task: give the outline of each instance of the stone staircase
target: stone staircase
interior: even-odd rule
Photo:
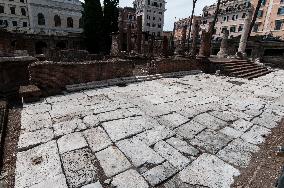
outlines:
[[[227,59],[221,60],[215,59],[210,61],[217,65],[217,69],[220,69],[222,74],[229,76],[242,78],[249,79],[249,80],[252,79],[260,77],[270,73],[271,71],[267,69],[267,68],[247,60]]]

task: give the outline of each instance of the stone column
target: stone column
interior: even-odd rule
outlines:
[[[131,30],[131,25],[129,25],[131,24],[127,25],[127,52],[129,52],[130,53],[132,49],[132,39],[131,41],[132,36],[130,35],[132,35]]]
[[[245,20],[245,24],[244,26],[242,35],[240,41],[238,51],[236,55],[239,57],[246,57],[246,53],[245,52],[247,44],[248,38],[248,36],[249,32],[252,19],[252,12],[249,12],[249,13]]]
[[[199,24],[199,20],[195,17],[193,22],[192,37],[192,44],[191,55],[195,56],[196,54],[197,42],[197,38],[199,33],[199,29],[200,25]]]
[[[119,56],[121,50],[119,48],[120,45],[118,44],[120,43],[119,38],[119,33],[112,33],[112,39],[111,54],[113,56]]]
[[[220,48],[220,50],[217,55],[218,58],[226,58],[228,55],[228,49],[229,47],[228,42],[229,32],[227,29],[223,31],[223,36]]]
[[[163,56],[167,58],[168,56],[168,48],[169,44],[167,36],[165,36],[163,37],[163,41],[162,48],[163,46],[162,52]]]
[[[137,19],[137,45],[136,43],[137,47],[137,51],[140,55],[141,52],[141,48],[142,34],[142,16],[138,16]]]
[[[142,33],[142,42],[141,53],[144,54],[146,53],[145,47],[146,39],[145,33]]]
[[[124,32],[123,27],[123,22],[121,21],[119,21],[119,26],[118,24],[119,30],[119,51],[122,51],[123,49],[123,44],[124,40],[123,35]]]
[[[184,26],[183,27],[182,32],[182,36],[181,41],[182,51],[184,52],[186,48],[186,37],[187,29],[187,25],[186,25]]]
[[[211,49],[210,46],[211,48],[210,41],[211,43],[210,39],[211,41],[210,31],[208,32],[204,30],[202,32],[201,39],[201,43],[198,57],[201,58],[205,58],[210,57],[211,51]]]
[[[152,56],[153,55],[154,47],[154,42],[155,38],[152,34],[150,37],[149,46],[149,55]]]

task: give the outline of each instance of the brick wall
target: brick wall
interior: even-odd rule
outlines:
[[[36,59],[31,57],[0,57],[0,97],[2,96],[9,97],[11,94],[13,98],[13,96],[17,91],[21,85],[27,85],[29,82],[28,65],[36,61]]]
[[[31,84],[35,84],[44,91],[48,93],[57,93],[65,89],[65,86],[75,84],[111,79],[115,78],[132,76],[133,67],[133,62],[125,60],[109,60],[107,61],[75,62],[71,63],[63,62],[54,63],[56,62],[39,62],[31,64],[29,68],[30,76],[30,80]]]

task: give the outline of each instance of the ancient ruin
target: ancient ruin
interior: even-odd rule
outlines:
[[[110,4],[115,2],[109,1],[101,5],[99,0],[94,4],[82,6],[78,0],[51,2],[39,0],[30,2],[20,0],[11,3],[11,10],[6,2],[0,5],[0,20],[5,18],[3,12],[11,11],[9,23],[27,22],[31,25],[28,33],[22,30],[16,31],[13,25],[0,27],[0,188],[166,188],[232,188],[248,187],[265,188],[276,186],[282,188],[284,178],[280,170],[283,165],[284,123],[284,74],[283,57],[284,41],[280,38],[266,35],[258,36],[248,34],[256,1],[222,1],[216,24],[212,20],[217,5],[208,6],[205,1],[196,1],[197,6],[205,6],[202,16],[176,20],[173,31],[164,32],[165,11],[172,11],[165,1],[147,0],[134,0],[134,7],[119,8]],[[90,39],[83,31],[87,31],[84,20],[97,24],[99,19],[94,19],[94,9],[97,17],[101,12],[102,18],[103,32],[97,31],[97,27],[92,28],[101,41],[91,44],[97,47],[102,44],[102,50],[93,54],[87,44]],[[107,31],[105,24],[111,16],[116,19],[110,22],[113,30]],[[236,33],[229,23],[243,25]],[[58,11],[51,19],[46,13],[51,10]],[[270,1],[262,4],[275,7]],[[223,28],[219,25],[222,19],[225,23]],[[114,11],[112,15],[107,16],[107,11]],[[82,19],[79,10],[84,10]],[[86,11],[88,6],[92,7],[90,12]],[[86,20],[86,13],[92,18]],[[23,15],[25,10],[29,15]],[[42,9],[35,9],[36,5]]]

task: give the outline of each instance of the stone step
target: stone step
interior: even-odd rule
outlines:
[[[233,67],[235,66],[231,67],[225,67],[225,71],[231,71],[229,72],[237,71],[245,69],[257,67],[254,65],[246,65],[248,66],[243,66]]]
[[[272,72],[272,71],[267,70],[262,72],[261,72],[257,74],[255,74],[245,77],[245,78],[250,80],[256,78],[266,75]]]
[[[235,68],[249,66],[253,66],[251,65],[256,66],[258,65],[255,64],[248,63],[244,64],[234,64],[230,65],[232,64],[228,65],[221,65],[225,68],[229,68],[230,69]]]
[[[259,70],[264,70],[264,71],[268,70],[262,67],[251,67],[253,68],[243,69],[238,71],[234,71],[230,72],[232,74],[236,76],[246,73],[253,72]]]
[[[255,71],[254,71],[246,73],[239,75],[238,76],[238,77],[245,78],[252,78],[250,77],[255,78],[254,76],[267,72],[269,70],[257,70]]]

